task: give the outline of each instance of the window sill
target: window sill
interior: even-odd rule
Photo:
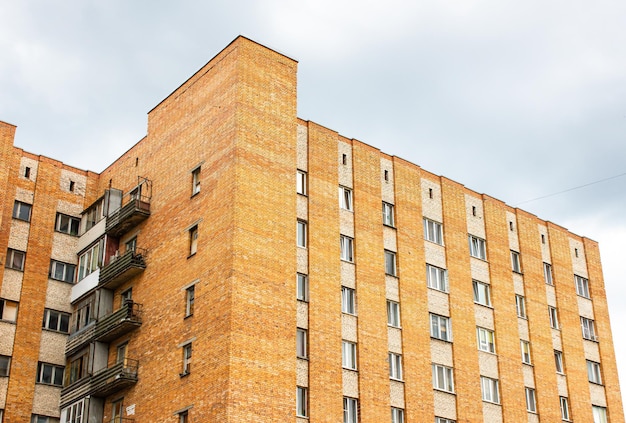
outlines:
[[[17,271],[23,273],[24,271],[23,269],[15,268],[7,266],[4,267],[7,269]]]
[[[491,401],[487,400],[483,400],[485,399],[481,400],[485,403],[494,405],[499,406],[501,407],[501,403]]]
[[[353,316],[353,317],[357,317],[357,314],[355,313],[353,313],[342,311],[342,315]]]
[[[7,320],[3,319],[0,319],[0,322],[6,323],[14,325],[16,325],[16,321]]]
[[[435,391],[457,396],[456,395],[456,392],[452,391],[450,391],[438,388],[433,388],[434,392]]]
[[[523,276],[523,272],[521,271],[517,271],[513,269],[512,268],[512,272],[519,275]]]
[[[479,348],[478,351],[484,353],[489,354],[495,356],[497,356],[497,353],[494,351],[489,351],[483,350]]]
[[[492,305],[483,304],[478,302],[474,301],[474,304],[479,306],[487,308],[492,310],[494,309]]]
[[[307,299],[305,299],[297,298],[298,303],[299,302],[308,304],[309,300]]]
[[[179,374],[179,375],[181,379],[186,377],[190,375],[190,372],[183,372]]]
[[[472,258],[488,263],[487,259],[485,258],[484,258],[473,256],[470,254],[470,258]]]
[[[36,382],[37,385],[41,385],[51,387],[62,389],[64,387],[61,385],[57,385],[50,383],[40,382]]]
[[[533,367],[535,366],[531,363],[523,362],[522,360],[522,364],[525,366]]]
[[[442,243],[439,243],[435,241],[430,240],[425,238],[424,241],[428,242],[432,244],[437,245],[441,247],[445,247],[446,246]]]
[[[431,340],[433,340],[440,341],[445,343],[452,344],[452,340],[446,340],[432,336],[431,335]]]
[[[402,328],[401,326],[397,326],[389,324],[388,325],[387,324],[388,328],[392,328],[401,330]]]
[[[358,371],[359,370],[350,368],[344,367],[342,365],[342,369],[345,370],[356,373],[358,373]]]
[[[440,292],[444,294],[449,295],[449,292],[447,290],[443,290],[430,286],[426,286],[430,289],[435,291]]]
[[[406,382],[402,379],[401,379],[390,377],[390,381],[398,382],[403,384]]]
[[[193,257],[198,253],[195,252],[190,254],[187,256],[187,259],[189,259]]]
[[[198,196],[201,192],[202,191],[197,191],[199,192],[192,193],[191,197],[190,198],[190,199],[194,199],[193,198]]]
[[[354,263],[353,259],[352,261],[347,260],[343,258],[339,259],[343,262],[351,264],[355,264]]]
[[[296,358],[302,360],[309,361],[309,358],[308,357],[296,356]]]
[[[386,227],[396,230],[397,230],[397,229],[395,225],[392,225],[384,223],[383,222],[383,226]]]
[[[184,318],[184,320],[186,320],[194,316],[192,315],[194,314],[188,314],[190,315],[186,315]]]
[[[42,328],[42,331],[50,332],[52,333],[56,333],[67,336],[69,335],[69,332],[65,332],[57,330],[46,328]]]
[[[399,279],[399,276],[395,274],[385,273],[385,275],[396,279]]]

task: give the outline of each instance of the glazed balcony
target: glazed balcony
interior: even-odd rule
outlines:
[[[143,196],[137,198],[131,197],[128,202],[116,211],[107,216],[105,232],[109,235],[118,238],[139,224],[150,216],[150,198]]]
[[[132,331],[142,325],[142,305],[131,301],[126,301],[120,309],[108,315],[98,319],[95,326],[94,339],[101,342],[109,342],[117,338]]]
[[[144,259],[144,255],[140,248],[135,251],[129,251],[120,256],[116,257],[100,270],[99,281],[99,288],[115,289],[124,283],[145,270],[146,266]]]
[[[90,395],[96,397],[106,397],[119,392],[137,383],[138,379],[138,360],[125,358],[125,360],[103,369],[96,372],[91,376],[83,378],[62,389],[60,403],[62,408],[81,398]]]

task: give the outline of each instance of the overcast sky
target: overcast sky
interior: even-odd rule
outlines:
[[[623,382],[622,389],[626,390],[626,270],[623,264],[626,241],[626,3],[622,0],[569,1],[323,0],[208,1],[48,0],[0,0],[0,119],[18,126],[15,145],[31,152],[46,155],[74,166],[100,172],[146,134],[147,113],[240,33],[299,61],[298,88],[298,115],[410,161],[431,172],[449,177],[476,191],[483,192],[600,242],[616,350]],[[571,191],[534,201],[530,200],[566,190]],[[571,189],[605,179],[613,178],[575,190]]]

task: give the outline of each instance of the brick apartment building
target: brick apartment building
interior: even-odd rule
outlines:
[[[98,175],[14,147],[15,126],[0,122],[0,418],[0,423],[199,422],[395,423],[506,422],[624,422],[609,316],[597,243],[379,150],[296,116],[296,61],[240,36],[148,113],[148,135]]]

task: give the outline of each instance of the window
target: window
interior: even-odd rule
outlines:
[[[12,322],[16,322],[17,319],[18,303],[10,300],[0,299],[0,320]]]
[[[597,384],[602,384],[602,380],[601,373],[600,363],[595,362],[588,360],[586,361],[587,365],[588,381]]]
[[[388,324],[390,326],[400,328],[400,307],[399,303],[392,301],[387,300],[387,304]]]
[[[121,304],[123,307],[126,303],[131,302],[132,302],[132,287],[131,287],[120,293],[121,300]]]
[[[189,412],[190,411],[186,410],[179,413],[178,412],[179,419],[179,423],[189,423]]]
[[[433,242],[440,245],[443,245],[443,240],[442,227],[441,223],[436,222],[426,218],[423,219],[424,229],[424,238],[429,241]]]
[[[296,189],[297,193],[303,195],[307,195],[307,174],[306,172],[301,170],[297,170],[296,183]]]
[[[189,229],[189,256],[193,256],[197,253],[198,241],[198,226],[196,225]]]
[[[556,308],[549,306],[548,308],[550,323],[551,328],[555,329],[559,329],[558,317]]]
[[[189,374],[191,369],[192,351],[192,343],[188,343],[182,347],[182,351],[183,355],[182,360],[182,371],[180,375],[181,377]]]
[[[88,352],[84,351],[81,355],[74,357],[70,359],[69,368],[69,374],[66,374],[66,378],[68,381],[67,385],[71,384],[89,375],[87,370],[88,364]]]
[[[104,240],[101,239],[85,251],[79,256],[78,273],[77,281],[81,280],[93,272],[100,267],[101,263],[101,253],[103,249],[104,244]]]
[[[116,363],[126,363],[126,355],[128,347],[128,342],[125,342],[117,346],[116,357]]]
[[[342,367],[348,369],[353,370],[357,369],[356,353],[357,355],[356,344],[348,341],[342,341]]]
[[[123,398],[121,398],[117,400],[112,402],[111,407],[112,410],[111,415],[112,416],[111,423],[120,423],[122,422],[123,410],[124,409],[123,404]]]
[[[13,214],[12,216],[13,218],[29,222],[31,217],[32,205],[18,201],[14,202]]]
[[[87,231],[97,224],[103,217],[102,210],[103,200],[99,200],[86,211],[84,212],[83,217],[85,221],[85,231]]]
[[[297,222],[297,246],[300,247],[306,248],[307,244],[307,224],[305,221],[299,220]]]
[[[78,218],[59,213],[57,213],[56,218],[55,231],[75,236],[78,236],[79,232],[80,224],[80,219]]]
[[[303,387],[297,386],[296,391],[296,415],[299,417],[308,417],[308,401],[307,388]]]
[[[24,177],[26,178],[30,178],[31,170],[31,168],[29,167],[25,167],[24,173]],[[1,412],[0,415],[1,417]],[[1,422],[1,418],[0,420]]]
[[[560,405],[562,420],[569,421],[570,419],[569,406],[567,397],[560,397]]]
[[[69,190],[70,192],[74,192],[75,188],[75,181],[70,180],[69,185]]]
[[[199,165],[197,168],[192,171],[192,196],[196,195],[196,194],[200,193],[201,183],[201,168]]]
[[[394,205],[384,202],[382,204],[382,210],[383,224],[387,226],[393,227],[395,226],[394,221]]]
[[[384,179],[387,183],[389,180],[389,172],[388,170],[384,170]]]
[[[483,401],[499,404],[499,391],[498,380],[482,376],[481,377],[481,389]]]
[[[347,165],[347,154],[342,154],[342,159],[341,161],[343,165]]]
[[[355,290],[351,288],[345,287],[342,286],[342,312],[345,313],[355,315],[356,311]]]
[[[519,252],[513,251],[511,251],[512,270],[517,273],[521,273],[521,267],[520,256]]]
[[[515,298],[516,304],[516,308],[517,316],[521,318],[525,318],[527,317],[526,312],[525,301],[525,297],[520,295],[516,295]]]
[[[444,292],[448,292],[447,283],[447,270],[428,264],[426,266],[426,271],[427,283],[428,287]]]
[[[606,409],[605,407],[597,406],[593,405],[592,408],[593,419],[594,419],[593,423],[606,423],[608,422],[606,413]]]
[[[32,423],[59,423],[59,419],[57,418],[50,417],[39,415],[32,415],[31,422]],[[0,409],[0,423],[2,420],[2,413]]]
[[[495,341],[494,332],[491,330],[479,327],[477,327],[477,331],[478,349],[486,352],[495,353]]]
[[[308,358],[308,349],[307,342],[308,344],[307,335],[307,330],[299,328],[297,329],[296,346],[296,354],[298,358]]]
[[[576,293],[580,296],[587,298],[590,298],[589,287],[588,279],[582,277],[577,275],[574,275],[575,279]]]
[[[46,329],[60,332],[65,333],[69,333],[70,314],[49,309],[45,309],[43,319],[42,328]]]
[[[0,377],[5,377],[9,376],[9,372],[10,366],[11,357],[10,356],[0,355]]]
[[[450,322],[450,318],[430,313],[431,327],[431,337],[445,341],[452,341]]]
[[[347,261],[349,262],[353,262],[353,239],[344,235],[341,235],[340,240],[341,256],[341,260]]]
[[[51,260],[50,267],[50,273],[49,277],[52,279],[66,282],[73,283],[75,278],[76,269],[76,265],[66,263],[54,260]]]
[[[298,273],[297,276],[297,299],[303,301],[308,301],[308,276],[300,273]]]
[[[457,423],[454,420],[440,417],[435,417],[435,423]]]
[[[24,270],[25,257],[26,253],[22,251],[11,249],[9,248],[7,251],[7,257],[5,266],[8,268],[17,270],[22,271]]]
[[[38,366],[36,382],[39,383],[59,386],[63,386],[63,382],[64,366],[60,366],[39,362]]]
[[[385,256],[385,271],[387,275],[393,276],[397,276],[396,255],[396,253],[391,251],[385,250],[384,254]]]
[[[545,282],[546,284],[553,285],[552,269],[552,265],[544,262],[543,265],[544,276]]]
[[[536,413],[537,411],[536,400],[536,396],[535,389],[527,387],[525,389],[526,399],[526,403],[527,411],[532,413]]]
[[[486,260],[486,251],[485,240],[469,234],[469,244],[470,256],[484,260]]]
[[[491,306],[490,297],[490,285],[474,280],[473,283],[474,298],[474,302],[486,306]]]
[[[404,423],[404,410],[399,408],[393,407],[391,407],[391,423]]]
[[[583,338],[589,340],[593,341],[597,341],[598,339],[595,332],[595,324],[593,320],[587,318],[581,317],[581,325]]]
[[[137,237],[135,236],[128,240],[125,244],[125,251],[128,252],[136,252],[137,246]]]
[[[85,301],[80,302],[77,306],[72,316],[72,322],[71,326],[72,330],[72,334],[82,329],[90,324],[95,320],[92,315],[91,311],[93,310],[93,301],[94,301],[93,297]]]
[[[434,364],[432,366],[432,370],[433,388],[439,390],[450,392],[454,392],[453,373],[453,369],[442,365]]]
[[[530,344],[529,342],[524,340],[520,340],[521,351],[522,361],[525,364],[531,364],[531,359]]]
[[[185,317],[188,317],[193,315],[194,314],[195,292],[195,285],[192,285],[185,290],[186,292],[186,296],[185,303],[186,301],[185,313]]]
[[[554,352],[556,372],[560,374],[564,374],[564,369],[563,356],[561,351],[555,350],[554,351]]]
[[[339,188],[339,194],[340,208],[346,210],[351,211],[353,210],[352,197],[352,190],[348,188],[341,186]]]
[[[343,423],[358,423],[358,400],[354,398],[344,397],[343,400]]]
[[[61,414],[63,423],[86,423],[86,420],[83,420],[83,415],[85,400],[83,399],[62,410]]]
[[[403,380],[402,365],[402,357],[400,354],[392,353],[390,352],[388,356],[389,366],[389,375],[391,379],[398,380]]]

